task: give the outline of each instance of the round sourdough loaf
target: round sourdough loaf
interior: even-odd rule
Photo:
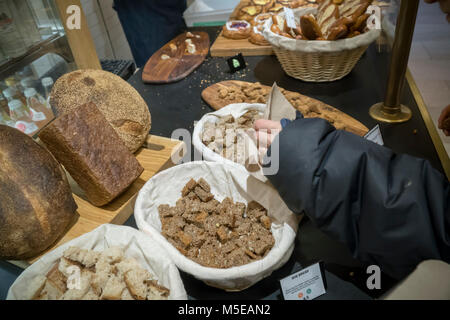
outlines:
[[[64,172],[59,164],[47,150],[38,144],[31,138],[16,129],[0,125],[0,259],[26,259],[36,256],[47,248],[59,238],[74,218],[77,206],[74,200]]]
[[[121,78],[109,72],[98,70],[91,70],[87,69],[72,72],[64,75],[57,80],[52,90],[51,94],[50,103],[56,110],[58,114],[63,114],[86,103],[93,102],[103,114],[107,120],[115,130],[131,152],[135,152],[145,141],[151,127],[151,116],[146,103],[137,91],[129,84]]]

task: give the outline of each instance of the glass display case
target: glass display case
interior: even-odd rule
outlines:
[[[6,124],[15,127],[32,136],[48,123],[54,116],[48,101],[48,97],[53,83],[62,75],[76,69],[73,56],[57,11],[55,0],[0,0],[0,124]]]

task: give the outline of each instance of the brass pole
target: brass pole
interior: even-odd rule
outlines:
[[[400,100],[405,78],[413,35],[418,8],[419,4],[419,0],[402,0],[397,20],[395,36],[392,52],[386,91],[384,102],[378,103],[371,107],[369,113],[371,117],[378,121],[392,123],[399,123],[408,121],[412,115],[411,111],[407,106],[401,105]]]

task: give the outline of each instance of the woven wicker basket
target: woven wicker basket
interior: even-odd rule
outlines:
[[[273,46],[273,49],[284,71],[290,76],[301,80],[313,82],[323,82],[339,80],[351,72],[354,67],[368,47],[368,45],[356,48],[351,50],[347,50],[336,52],[310,52],[292,51]]]
[[[272,22],[269,20],[266,24],[263,33],[267,41],[271,44],[276,55],[283,69],[289,76],[302,80],[312,82],[325,82],[338,80],[349,74],[369,46],[377,37],[378,31],[369,31],[370,34],[364,34],[353,38],[334,41],[316,41],[298,40],[290,39],[274,34],[270,29]],[[311,13],[316,11],[307,9],[296,13],[296,19],[303,14]],[[287,49],[295,47],[295,51]]]

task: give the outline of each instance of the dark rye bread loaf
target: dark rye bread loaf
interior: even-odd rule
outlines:
[[[40,138],[59,162],[65,167],[72,177],[85,192],[88,199],[91,203],[97,206],[105,205],[122,193],[138,178],[143,171],[142,167],[125,145],[97,107],[92,102],[81,106],[59,117],[38,134]]]
[[[65,172],[51,154],[43,147],[39,145],[31,138],[16,129],[0,125],[0,259],[26,259],[36,256],[55,242],[64,232],[75,217],[77,206],[72,196],[71,190],[66,178]]]
[[[98,70],[78,70],[64,75],[57,80],[52,90],[51,95],[50,102],[60,116],[80,106],[90,102],[95,103],[106,119],[114,129],[130,151],[135,153],[145,141],[151,128],[151,117],[146,103],[137,91],[129,84],[121,78],[109,72]]]

